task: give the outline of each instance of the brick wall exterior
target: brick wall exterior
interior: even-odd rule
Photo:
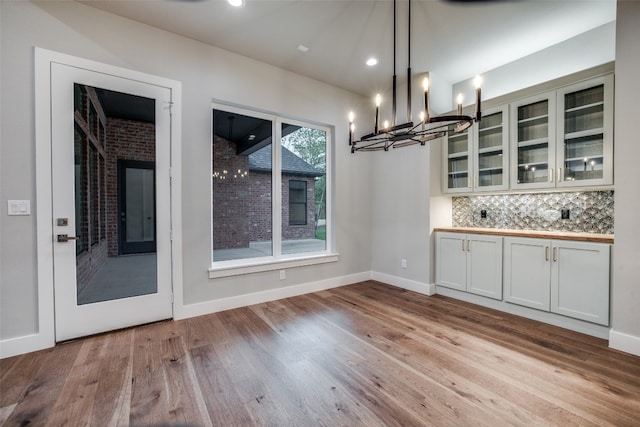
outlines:
[[[100,158],[106,159],[106,144],[104,129],[106,118],[94,89],[87,87],[82,90],[81,101],[76,107],[74,118],[75,124],[81,135],[76,141],[82,143],[81,156],[85,165],[80,181],[80,191],[85,193],[86,199],[83,205],[84,212],[83,219],[77,218],[79,230],[68,230],[71,235],[77,232],[84,238],[76,243],[82,247],[82,252],[76,256],[76,274],[77,292],[80,293],[87,285],[107,259],[108,242],[105,235],[100,233],[106,219],[100,216],[100,207],[107,203],[103,184],[105,163]],[[93,165],[97,168],[95,185],[90,185],[90,158],[93,154],[99,160]],[[94,216],[99,220],[97,227],[92,227],[91,220]]]
[[[107,228],[108,256],[118,256],[118,229],[119,223],[117,180],[117,166],[118,160],[134,160],[155,162],[155,124],[115,118],[108,118],[106,127],[107,147],[107,183]]]
[[[249,247],[249,243],[255,241],[272,241],[272,235],[272,181],[270,172],[262,171],[249,171],[248,156],[236,156],[236,147],[233,143],[214,135],[213,165],[213,249],[244,248]],[[294,175],[284,175],[282,181],[282,229],[283,239],[315,238],[315,234],[314,213],[315,215],[314,178]],[[307,181],[307,225],[289,225],[289,212],[288,208],[290,179]]]
[[[252,174],[248,172],[248,156],[237,156],[235,144],[216,136],[214,140],[213,157],[213,245],[213,249],[244,248],[249,247],[252,231],[250,213],[253,199],[250,181]],[[259,240],[271,240],[270,229],[268,233],[263,235]],[[267,191],[268,201],[263,197],[263,202],[270,206],[271,192]],[[267,187],[271,187],[269,175]],[[239,176],[237,170],[241,171]]]

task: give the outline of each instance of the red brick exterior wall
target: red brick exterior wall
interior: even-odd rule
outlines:
[[[106,127],[107,147],[107,191],[107,226],[108,256],[118,256],[118,231],[119,221],[117,183],[117,160],[134,160],[155,162],[155,124],[115,118],[108,118]]]
[[[235,144],[216,136],[214,140],[213,157],[213,249],[248,248],[252,234],[252,222],[250,216],[252,205],[252,186],[250,185],[251,175],[248,171],[248,156],[237,156]],[[268,233],[258,240],[270,240],[272,234]],[[267,202],[270,207],[271,192],[269,191],[265,194],[269,197]],[[268,186],[270,186],[270,175],[269,180]]]
[[[89,178],[90,156],[96,152],[89,147],[94,146],[99,154],[106,157],[105,148],[106,143],[99,124],[105,125],[106,118],[94,89],[89,87],[83,93],[80,109],[75,112],[74,118],[76,126],[81,129],[83,149],[82,154],[86,166],[81,181],[81,191],[87,195],[84,206],[84,217],[80,226],[80,233],[84,241],[76,243],[83,246],[83,250],[76,258],[76,272],[77,290],[79,294],[86,286],[106,260],[108,243],[104,236],[100,236],[100,230],[104,224],[98,223],[97,229],[91,226],[91,218],[98,215],[98,222],[103,220],[100,216],[100,206],[106,203],[105,194],[99,190],[104,187],[100,181],[104,178],[101,169],[105,164],[99,160],[95,165],[100,169],[96,172],[98,181],[96,186],[91,186]],[[73,235],[76,230],[69,230],[69,234]]]
[[[249,171],[248,156],[236,156],[236,145],[222,138],[214,135],[213,162],[213,249],[247,248],[252,241],[272,241],[272,184],[271,173],[266,171]],[[292,175],[283,175],[282,186],[282,227],[283,239],[315,238],[314,212],[314,178]],[[288,213],[289,193],[289,179],[307,181],[307,225],[290,226]]]

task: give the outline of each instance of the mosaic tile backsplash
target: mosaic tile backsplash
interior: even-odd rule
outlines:
[[[505,195],[496,195],[461,197],[453,197],[453,226],[464,227],[476,227],[557,231],[568,231],[610,234],[614,234],[614,191],[588,191],[586,192],[549,193]],[[569,209],[569,219],[561,219],[563,209]],[[486,218],[481,218],[481,210],[486,210]]]

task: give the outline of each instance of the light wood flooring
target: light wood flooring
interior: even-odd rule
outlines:
[[[640,358],[608,349],[606,341],[440,296],[428,297],[371,281],[331,290],[180,321],[167,321],[68,342],[50,349],[0,361],[0,425],[178,426],[316,426],[408,426],[597,425],[640,426]]]

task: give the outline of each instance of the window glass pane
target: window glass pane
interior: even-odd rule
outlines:
[[[289,218],[289,225],[307,225],[307,181],[300,181],[291,179],[289,182],[289,192],[288,196],[289,200],[289,208],[288,212]],[[287,213],[285,210],[283,214]]]
[[[89,213],[91,225],[91,244],[94,245],[98,243],[99,239],[99,205],[98,182],[98,153],[96,149],[93,145],[90,145],[89,171],[90,185],[89,191],[90,195],[90,204]]]
[[[225,111],[213,109],[213,163],[212,167],[213,211],[213,261],[221,261],[269,256],[273,254],[272,241],[272,121]]]
[[[86,138],[81,130],[76,126],[74,129],[74,170],[75,183],[74,187],[75,195],[75,233],[77,238],[76,243],[76,254],[79,254],[87,250],[87,231],[88,227],[86,214],[87,196],[86,156]]]
[[[104,240],[106,237],[106,202],[107,198],[106,187],[106,163],[104,158],[101,154],[99,157],[100,181],[100,189],[99,193],[100,201],[100,240]]]
[[[282,133],[281,148],[282,203],[282,253],[286,254],[319,251],[326,250],[326,152],[327,136],[325,131],[291,124],[283,123],[281,129]]]

